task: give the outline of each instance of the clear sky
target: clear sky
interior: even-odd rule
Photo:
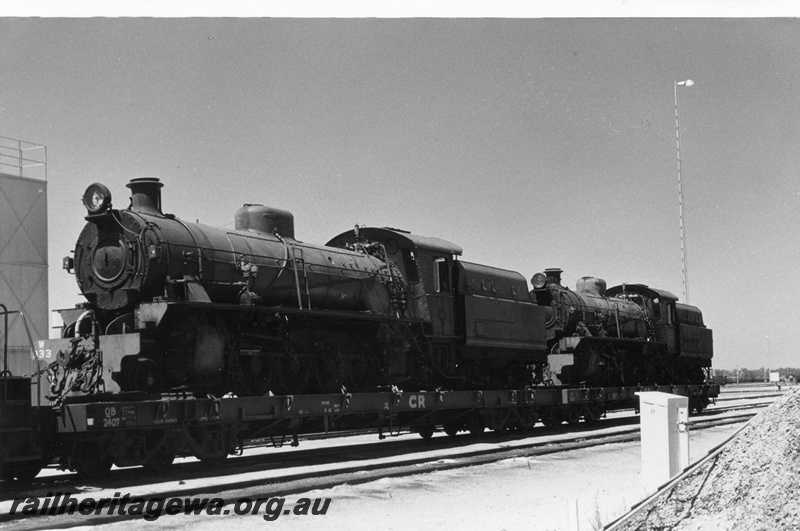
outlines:
[[[357,224],[396,227],[452,241],[464,249],[463,259],[519,271],[527,278],[548,267],[562,267],[567,286],[588,274],[606,279],[609,286],[632,281],[668,290],[683,298],[682,288],[673,82],[691,78],[696,85],[680,89],[681,147],[690,302],[700,308],[714,333],[716,364],[720,368],[800,366],[798,259],[800,255],[800,18],[459,19],[455,18],[355,19],[230,18],[106,19],[0,18],[0,135],[47,145],[51,310],[80,302],[74,279],[61,269],[61,257],[68,255],[84,223],[80,195],[95,180],[110,186],[118,207],[127,206],[129,179],[153,175],[164,181],[163,210],[215,226],[232,225],[234,212],[244,203],[263,203],[294,212],[298,239],[320,244]]]

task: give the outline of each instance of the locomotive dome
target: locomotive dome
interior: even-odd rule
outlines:
[[[579,279],[576,284],[576,288],[578,292],[604,296],[606,295],[606,281],[595,277],[587,276]]]
[[[293,214],[288,211],[258,204],[245,204],[235,214],[235,230],[252,232],[264,235],[272,235],[276,232],[282,237],[295,238]]]

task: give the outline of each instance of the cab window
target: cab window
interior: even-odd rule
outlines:
[[[419,273],[417,267],[416,258],[413,251],[407,248],[402,249],[403,262],[407,281],[412,282],[419,282]]]
[[[659,320],[661,319],[661,306],[659,298],[656,298],[652,299],[652,314],[654,319]]]

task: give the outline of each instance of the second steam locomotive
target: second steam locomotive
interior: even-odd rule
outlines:
[[[319,246],[296,240],[291,213],[259,205],[245,205],[236,213],[234,230],[187,222],[161,211],[161,184],[156,178],[133,179],[129,209],[115,209],[108,188],[94,183],[84,193],[87,223],[64,267],[73,270],[86,303],[61,313],[65,324],[63,339],[51,342],[58,359],[49,368],[51,401],[62,402],[78,397],[107,393],[232,393],[239,396],[366,390],[393,387],[412,390],[453,389],[519,389],[539,385],[626,385],[702,383],[712,358],[712,337],[697,308],[678,303],[674,294],[635,283],[607,289],[601,279],[582,278],[575,292],[561,285],[560,269],[534,274],[531,291],[522,274],[460,260],[461,247],[445,241],[391,228],[356,227]]]

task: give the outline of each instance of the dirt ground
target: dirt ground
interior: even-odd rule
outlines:
[[[276,519],[268,521],[263,518],[264,510],[257,515],[237,516],[233,514],[216,516],[200,515],[163,516],[151,522],[139,520],[101,526],[104,531],[120,531],[137,528],[217,530],[234,528],[240,530],[268,528],[294,530],[318,529],[375,530],[441,529],[558,530],[569,528],[568,511],[572,499],[577,501],[580,530],[597,529],[625,512],[645,495],[639,479],[640,453],[638,442],[612,444],[565,453],[507,460],[492,464],[376,481],[359,485],[346,485],[289,497]],[[729,425],[690,433],[691,461],[699,459],[741,426]],[[331,498],[326,514],[293,515],[293,508],[300,498]],[[265,487],[262,496],[269,497],[269,489]]]

